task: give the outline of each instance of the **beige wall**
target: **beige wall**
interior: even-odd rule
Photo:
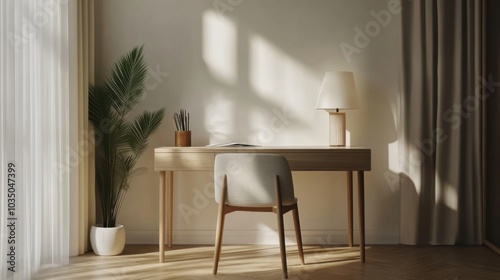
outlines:
[[[151,139],[149,149],[139,164],[145,171],[135,178],[124,202],[118,221],[127,227],[127,243],[158,243],[158,174],[153,171],[153,148],[161,146],[172,146],[174,129],[171,114],[183,107],[191,113],[193,146],[225,141],[240,141],[263,145],[328,145],[328,116],[326,112],[314,110],[324,71],[345,70],[354,71],[360,99],[360,109],[346,112],[351,145],[372,148],[372,171],[366,175],[366,230],[368,243],[398,243],[399,219],[399,190],[396,181],[392,180],[397,164],[397,103],[400,60],[400,17],[397,3],[390,0],[325,1],[253,0],[188,0],[162,1],[96,0],[96,79],[102,81],[116,58],[138,45],[144,45],[146,59],[151,68],[146,96],[137,110],[167,108],[167,116],[159,131]],[[305,243],[347,243],[345,173],[295,172],[294,176]],[[212,196],[212,179],[208,172],[179,172],[175,177],[175,200],[174,243],[213,244],[217,208]],[[274,214],[237,213],[227,217],[225,237],[226,243],[277,243]],[[291,219],[286,219],[287,230],[293,229]]]

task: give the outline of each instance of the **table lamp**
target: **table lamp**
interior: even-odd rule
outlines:
[[[352,72],[342,71],[337,71],[335,72],[326,72],[322,84],[319,96],[316,105],[316,109],[326,110],[329,114],[329,142],[330,146],[346,146],[346,117],[344,112],[339,112],[339,109],[353,109],[358,108],[357,92],[355,86],[354,77]]]

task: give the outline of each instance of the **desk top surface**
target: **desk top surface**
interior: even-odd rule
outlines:
[[[371,149],[362,147],[341,147],[319,146],[225,146],[221,147],[205,146],[193,146],[191,147],[161,147],[155,148],[155,153],[159,153],[192,152],[204,153],[215,152],[232,152],[230,151],[239,152],[246,151],[250,152],[253,150],[259,152],[270,152],[274,151],[283,152],[283,151],[290,152],[323,152],[327,151],[334,152],[371,152]]]
[[[280,154],[286,157],[292,169],[293,170],[314,171],[329,170],[336,171],[367,171],[371,169],[371,149],[355,147],[303,146],[251,147],[211,147],[203,146],[201,147],[160,147],[155,149],[155,170],[160,171],[167,170],[171,171],[194,170],[212,170],[214,161],[216,154],[227,153],[271,153]]]

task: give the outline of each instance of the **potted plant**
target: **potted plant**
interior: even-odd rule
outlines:
[[[93,226],[91,232],[91,244],[95,253],[99,255],[116,255],[122,253],[125,243],[125,229],[115,222],[126,192],[129,188],[130,180],[134,174],[134,167],[138,159],[147,146],[149,136],[159,127],[164,115],[164,108],[153,112],[146,111],[131,119],[129,112],[141,101],[145,85],[147,69],[143,57],[142,47],[136,47],[130,52],[123,56],[115,63],[112,72],[103,85],[91,85],[89,89],[89,119],[94,128],[96,146],[95,151],[96,196],[100,209],[102,224]]]

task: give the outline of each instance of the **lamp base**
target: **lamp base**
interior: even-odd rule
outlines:
[[[346,147],[346,118],[345,113],[341,112],[329,112],[329,145],[337,147]]]

